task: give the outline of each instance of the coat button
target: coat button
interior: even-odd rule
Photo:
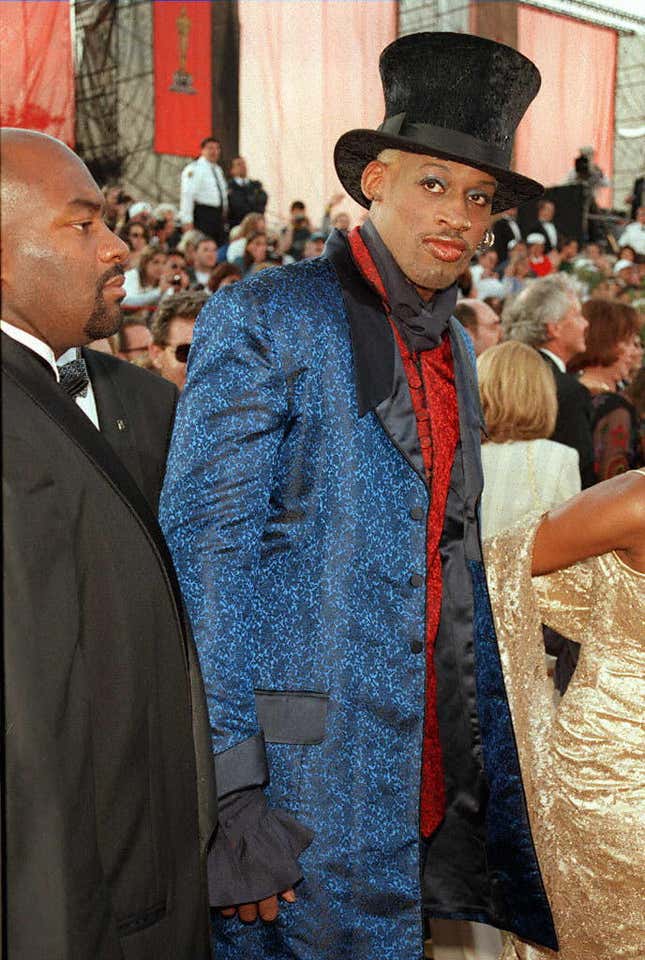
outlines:
[[[423,521],[425,517],[425,512],[423,508],[419,506],[415,506],[410,509],[410,516],[413,520],[418,521]]]
[[[409,582],[412,587],[417,588],[423,586],[424,582],[424,577],[417,573],[413,573],[410,577]]]
[[[413,654],[417,654],[421,653],[423,649],[423,644],[421,640],[415,639],[410,642],[410,649]]]

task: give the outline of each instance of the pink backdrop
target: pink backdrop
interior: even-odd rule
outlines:
[[[0,119],[3,125],[35,129],[59,138],[74,147],[74,81],[71,40],[70,7],[68,0],[48,0],[36,3],[17,0],[4,0],[0,5]]]
[[[376,127],[385,113],[377,61],[382,48],[396,37],[397,7],[395,0],[273,0],[240,0],[239,11],[241,28],[240,75],[240,151],[248,160],[250,175],[262,180],[269,194],[268,217],[286,219],[291,200],[304,200],[313,223],[319,223],[326,200],[340,189],[332,161],[334,143],[343,132],[354,127]],[[342,206],[355,215],[362,209],[347,199]]]
[[[538,65],[542,75],[542,88],[519,127],[516,142],[516,169],[548,186],[559,184],[565,179],[581,146],[592,145],[596,148],[596,162],[610,180],[613,174],[614,115],[614,97],[617,37],[615,31],[521,5],[518,9],[518,49]],[[602,205],[610,205],[610,190],[598,191],[597,198]]]

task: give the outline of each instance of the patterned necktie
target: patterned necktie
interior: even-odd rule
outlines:
[[[60,379],[60,385],[73,400],[77,397],[85,397],[88,391],[89,379],[85,360],[81,358],[65,363],[58,367]]]

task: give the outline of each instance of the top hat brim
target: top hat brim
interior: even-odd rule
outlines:
[[[389,148],[417,154],[434,156],[450,160],[487,172],[497,180],[497,187],[493,200],[491,213],[495,214],[538,198],[543,194],[544,188],[540,183],[515,172],[493,165],[477,162],[441,148],[440,141],[432,145],[370,129],[355,129],[343,134],[337,142],[334,152],[335,167],[341,183],[350,196],[363,207],[369,208],[371,200],[364,195],[361,188],[361,176],[367,164],[376,159],[381,151]]]

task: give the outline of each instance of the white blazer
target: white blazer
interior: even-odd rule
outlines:
[[[581,491],[578,452],[565,445],[546,439],[502,443],[488,442],[482,445],[482,461],[484,477],[484,487],[481,504],[482,526],[482,538],[486,539],[511,525],[526,514],[537,511],[544,512]]]

